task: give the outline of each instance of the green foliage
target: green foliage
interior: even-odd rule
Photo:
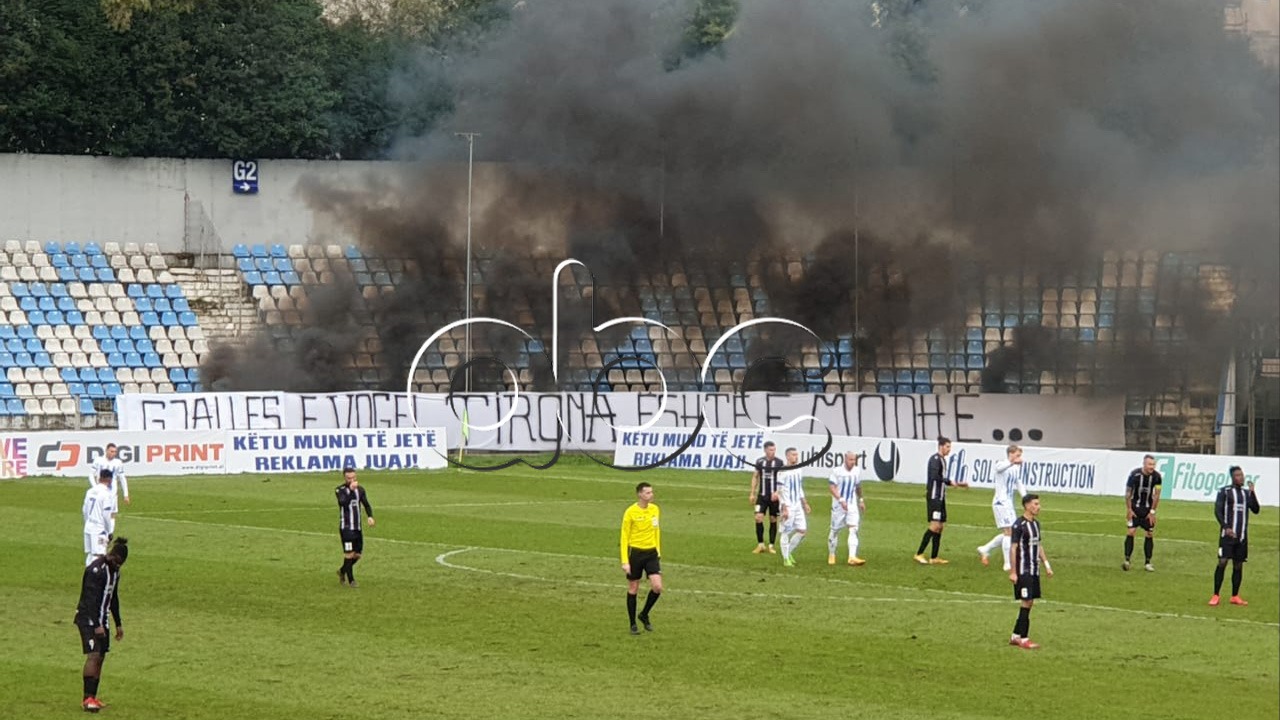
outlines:
[[[1046,494],[1042,516],[1046,552],[1055,570],[1032,614],[1031,636],[1044,646],[1033,654],[1005,644],[1018,611],[1005,573],[979,564],[973,548],[992,537],[989,490],[954,490],[942,550],[952,565],[921,567],[910,561],[924,527],[922,486],[870,482],[861,534],[865,568],[825,565],[826,506],[822,479],[807,480],[814,512],[794,570],[783,569],[777,556],[755,555],[745,473],[665,470],[644,473],[662,510],[665,594],[653,612],[654,633],[628,636],[617,545],[619,521],[638,478],[571,457],[550,471],[361,473],[377,516],[356,571],[360,589],[340,588],[333,476],[285,474],[194,478],[135,478],[117,527],[133,548],[120,585],[126,637],[112,646],[100,690],[111,714],[138,720],[257,718],[607,718],[641,715],[704,720],[752,717],[1129,719],[1137,708],[1153,718],[1275,718],[1280,711],[1276,514],[1269,507],[1253,521],[1243,594],[1250,606],[1207,608],[1217,531],[1207,503],[1162,502],[1154,573],[1120,571],[1123,520],[1116,499]],[[0,483],[0,541],[7,550],[0,590],[9,635],[0,650],[0,707],[5,717],[40,720],[80,715],[79,642],[70,622],[82,570],[80,514],[83,479],[29,479]]]
[[[685,27],[680,52],[682,58],[691,59],[715,50],[731,35],[739,10],[738,0],[697,0],[693,13]]]

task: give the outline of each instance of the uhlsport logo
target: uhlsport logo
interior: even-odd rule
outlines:
[[[873,456],[873,465],[877,478],[883,481],[894,480],[900,468],[901,456],[896,444],[892,441],[884,441],[877,444]],[[882,449],[887,445],[888,456],[885,457]]]
[[[1228,465],[1217,458],[1213,464],[1196,459],[1191,456],[1183,456],[1181,460],[1177,455],[1156,455],[1156,468],[1160,473],[1165,484],[1170,487],[1171,492],[1181,490],[1187,494],[1195,494],[1205,497],[1214,495],[1220,488],[1231,483],[1231,478],[1227,471]],[[1245,482],[1259,482],[1260,476],[1256,473],[1250,473],[1245,470]]]

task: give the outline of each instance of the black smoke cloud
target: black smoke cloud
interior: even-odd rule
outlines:
[[[477,158],[486,169],[475,230],[482,253],[535,252],[587,259],[598,279],[619,285],[675,262],[739,263],[813,251],[823,267],[800,279],[763,274],[777,312],[808,323],[824,335],[853,329],[853,299],[866,356],[906,326],[954,326],[964,319],[964,293],[984,276],[1027,267],[1050,283],[1111,249],[1202,250],[1257,271],[1232,308],[1238,315],[1274,316],[1280,262],[1277,155],[1280,96],[1275,70],[1257,61],[1242,38],[1224,32],[1220,7],[1189,0],[1083,0],[855,3],[817,0],[743,2],[732,36],[717,51],[675,62],[685,8],[656,0],[532,0],[521,5],[508,24],[470,55],[418,60],[395,84],[406,98],[446,77],[456,90],[455,114],[434,133],[403,141],[395,155],[410,162],[394,194],[383,187],[340,193],[316,186],[307,194],[314,207],[353,227],[362,243],[393,255],[459,252],[465,197],[454,130],[478,131]],[[1214,363],[1230,340],[1231,325],[1204,308],[1204,288],[1181,292],[1171,312],[1187,316],[1196,349],[1178,361]],[[1162,363],[1136,332],[1100,362],[1137,381],[1166,375],[1141,370]],[[460,291],[461,282],[427,261],[404,290],[421,300]],[[518,289],[544,287],[545,276],[506,267],[512,290],[497,303],[517,303]],[[634,299],[621,289],[608,295],[606,313],[634,309]],[[550,302],[539,291],[527,300],[541,323]],[[1048,354],[1027,349],[1011,353],[1019,363]]]

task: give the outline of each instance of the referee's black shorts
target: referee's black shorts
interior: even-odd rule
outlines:
[[[627,580],[638,580],[645,576],[661,575],[659,554],[656,548],[650,548],[646,549],[631,547],[628,550],[628,558],[631,571],[627,576]]]

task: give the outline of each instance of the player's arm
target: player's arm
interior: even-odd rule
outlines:
[[[104,634],[102,627],[106,621],[105,615],[107,611],[103,603],[107,584],[106,573],[94,573],[86,567],[82,588],[82,607],[98,608],[97,612],[86,619],[89,625],[98,634]]]
[[[373,515],[373,510],[367,498],[367,493],[363,492],[363,487],[359,493],[359,500],[367,516],[367,523],[369,527],[375,526],[375,521]]]
[[[1134,516],[1132,502],[1135,484],[1135,478],[1131,475],[1126,485],[1125,502],[1126,505],[1127,519],[1132,519]]]
[[[121,469],[114,476],[116,481],[119,482],[124,501],[127,505],[131,505],[131,501],[126,474],[122,466]]]
[[[930,459],[928,466],[928,482],[939,482],[948,485],[953,485],[952,481],[943,476],[943,462],[939,459]]]
[[[799,498],[807,515],[812,512],[810,505],[807,500],[807,497],[804,491],[802,481],[801,482],[799,488]]]
[[[659,520],[659,523],[653,527],[654,535],[655,549],[657,552],[659,557],[661,557],[661,535],[660,512],[655,505],[655,520]]]
[[[758,493],[760,478],[760,470],[758,466],[753,470],[751,482],[750,499],[752,502],[758,497]]]
[[[1043,545],[1040,545],[1038,549],[1039,558],[1044,567],[1048,577],[1053,577],[1053,572],[1052,568],[1046,556]]]
[[[620,537],[620,554],[622,567],[626,572],[630,572],[629,558],[628,549],[630,545],[631,527],[631,512],[629,508],[624,514],[622,522]]]
[[[111,598],[110,607],[110,612],[116,628],[115,639],[120,641],[123,637],[123,627],[119,605],[119,575],[117,570],[116,586]]]
[[[1161,480],[1158,474],[1157,475],[1153,482],[1152,491],[1152,504],[1151,513],[1154,514],[1160,503],[1161,495]]]
[[[833,499],[839,502],[840,505],[847,508],[847,503],[839,497],[838,487],[834,478],[829,480],[828,485],[828,490]]]
[[[1011,537],[1011,568],[1009,577],[1010,581],[1016,583],[1018,578],[1018,570],[1020,566],[1019,557],[1023,528],[1016,522],[1012,528]]]
[[[863,488],[860,482],[855,485],[855,492],[858,506],[861,511],[865,511],[865,503],[863,493]]]
[[[1227,490],[1224,486],[1219,492],[1215,500],[1214,509],[1215,518],[1221,529],[1230,536],[1235,536],[1229,527],[1225,516],[1226,494]]]
[[[98,477],[98,468],[96,463],[90,463],[89,468],[89,486],[92,487],[97,483]]]
[[[1248,509],[1254,514],[1260,514],[1260,504],[1254,490],[1254,483],[1251,482],[1247,484],[1249,488],[1248,497]]]

